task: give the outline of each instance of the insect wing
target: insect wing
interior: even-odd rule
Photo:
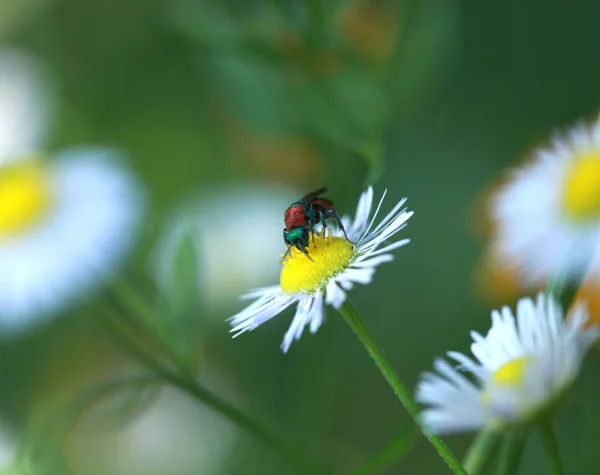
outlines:
[[[306,205],[311,202],[315,200],[318,196],[327,191],[327,187],[323,187],[304,196],[301,200],[304,205]]]

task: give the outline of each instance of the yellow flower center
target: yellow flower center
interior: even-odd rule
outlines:
[[[312,261],[294,246],[291,250],[291,255],[285,261],[281,272],[280,283],[283,291],[289,293],[313,293],[326,285],[329,280],[347,268],[354,254],[354,245],[343,238],[313,234],[309,239],[308,252]]]
[[[590,150],[580,154],[572,165],[565,179],[563,191],[563,208],[566,214],[572,218],[578,220],[586,220],[600,217],[600,149],[595,150]]]
[[[530,358],[526,357],[522,357],[511,361],[503,365],[495,371],[492,377],[493,382],[502,387],[509,387],[514,388],[519,386],[524,378],[528,363],[530,362]]]
[[[26,230],[38,222],[49,208],[51,201],[51,194],[46,171],[40,164],[29,161],[25,164],[21,163],[10,164],[0,168],[0,238],[13,236]]]

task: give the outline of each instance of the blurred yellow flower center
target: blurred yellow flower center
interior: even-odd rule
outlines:
[[[309,245],[307,249],[312,261],[295,247],[291,248],[291,256],[286,259],[281,272],[280,283],[283,291],[289,293],[313,293],[326,285],[329,280],[347,268],[354,254],[354,245],[343,238],[315,234],[309,238]]]
[[[565,213],[574,219],[581,220],[600,218],[600,150],[589,150],[578,157],[571,167],[566,177],[563,192],[563,206]]]
[[[493,382],[502,387],[516,387],[520,385],[524,377],[527,366],[531,359],[527,357],[523,357],[511,361],[503,365],[498,369],[495,372],[492,377]]]
[[[26,230],[39,221],[48,209],[51,201],[51,195],[48,183],[46,170],[37,163],[28,162],[24,164],[11,164],[0,167],[0,238],[15,235]]]

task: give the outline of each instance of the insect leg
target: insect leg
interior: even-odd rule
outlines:
[[[339,228],[343,233],[347,241],[354,244],[348,237],[342,222],[340,217],[337,212],[334,212],[334,216],[337,222]]]
[[[291,251],[292,247],[293,246],[289,245],[288,244],[287,249],[282,259],[282,262],[285,261],[288,256],[290,257],[288,258],[293,258]]]
[[[314,262],[314,260],[310,257],[306,248],[303,244],[299,243],[297,243],[296,247],[312,262]]]

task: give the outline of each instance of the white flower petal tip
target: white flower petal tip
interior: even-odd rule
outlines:
[[[72,301],[86,298],[120,263],[133,246],[143,215],[145,193],[139,181],[122,163],[122,155],[113,150],[98,148],[68,149],[51,162],[15,162],[6,167],[0,166],[0,183],[4,183],[4,193],[10,194],[17,182],[39,209],[25,221],[13,220],[12,225],[21,223],[21,227],[11,231],[11,222],[0,209],[0,327],[4,335],[19,333],[66,309]],[[24,216],[33,210],[18,205],[15,200],[14,204]]]
[[[584,328],[587,317],[584,307],[575,308],[570,316],[565,320],[559,304],[551,297],[540,294],[536,301],[529,298],[520,299],[517,304],[516,317],[508,307],[492,312],[492,325],[485,338],[473,331],[472,358],[455,351],[448,352],[448,357],[458,364],[454,367],[444,360],[436,359],[434,363],[435,373],[424,373],[414,395],[417,401],[427,406],[421,417],[425,425],[433,432],[443,434],[471,431],[486,427],[495,428],[528,423],[554,404],[564,393],[577,377],[583,358],[598,336],[598,328]],[[465,373],[471,374],[468,380]]]
[[[402,199],[379,223],[375,223],[387,192],[386,190],[373,213],[373,188],[369,187],[360,195],[354,221],[344,215],[342,219],[348,240],[337,226],[327,231],[322,227],[310,238],[308,249],[311,260],[292,246],[290,257],[284,262],[279,285],[255,290],[243,295],[242,299],[256,299],[251,304],[228,321],[237,335],[255,328],[274,317],[293,304],[297,304],[297,310],[281,346],[283,353],[287,352],[294,341],[299,339],[307,326],[312,334],[317,332],[324,320],[326,304],[338,309],[345,303],[347,293],[357,284],[367,285],[371,283],[377,266],[394,260],[391,251],[408,244],[408,239],[394,240],[395,235],[403,228],[414,213],[403,208],[406,198]]]
[[[0,111],[0,165],[27,157],[38,152],[49,122],[49,112],[51,108],[51,97],[48,76],[35,58],[17,50],[4,48],[0,50],[0,102],[1,106]]]

